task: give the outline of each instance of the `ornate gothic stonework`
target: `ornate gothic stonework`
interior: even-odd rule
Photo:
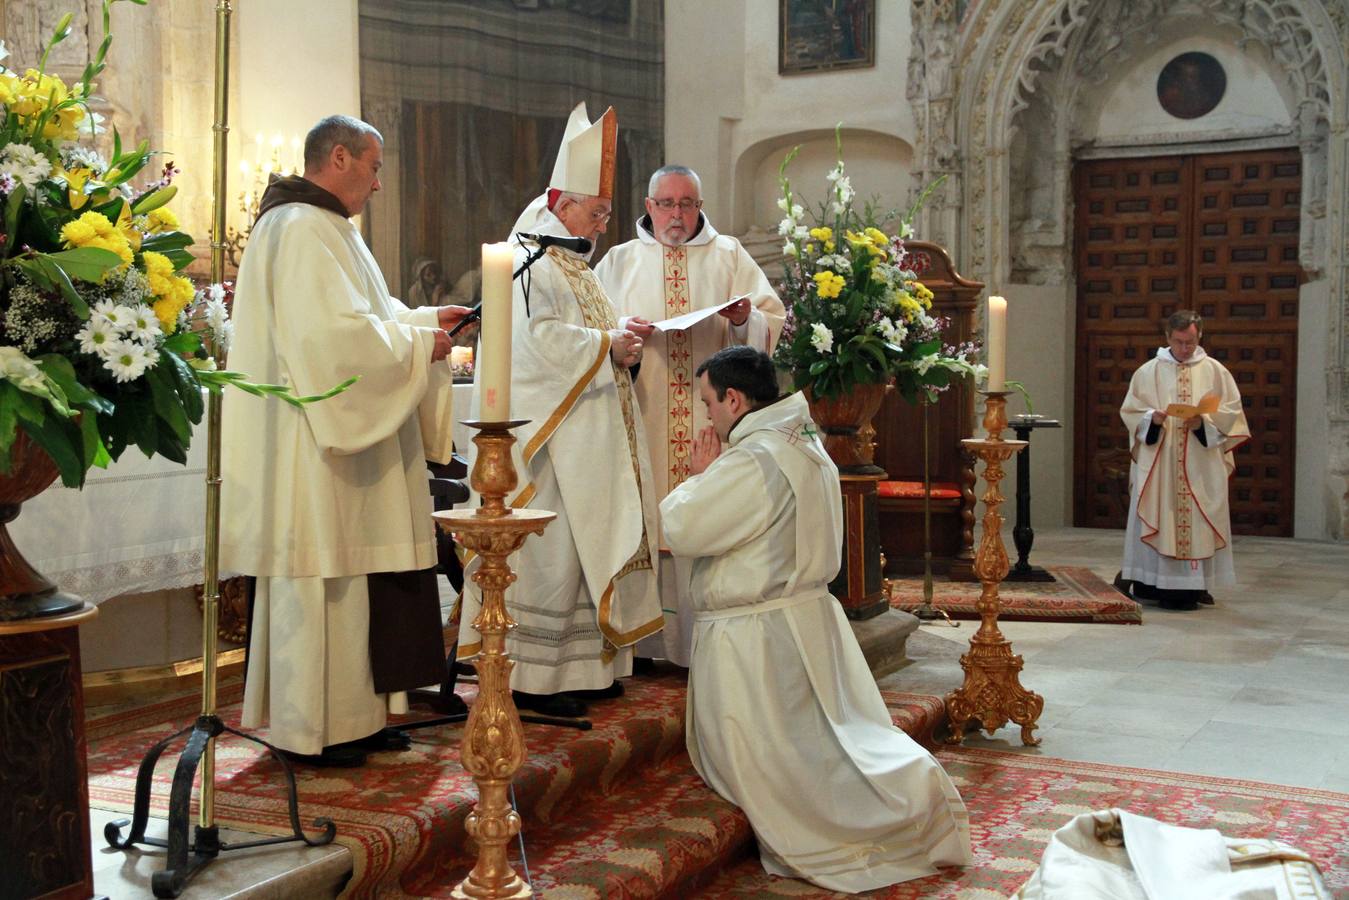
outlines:
[[[933,212],[932,233],[941,233],[940,209],[955,217],[951,243],[970,276],[991,283],[1071,284],[1071,169],[1088,98],[1099,97],[1098,86],[1119,74],[1155,35],[1164,37],[1179,22],[1202,20],[1239,35],[1237,46],[1258,45],[1268,56],[1290,104],[1291,132],[1282,133],[1300,146],[1304,163],[1300,260],[1309,280],[1326,280],[1331,299],[1325,387],[1333,442],[1343,445],[1349,431],[1349,146],[1349,0],[981,0],[955,28],[937,12],[949,4],[913,0],[914,34],[908,93],[918,127],[916,176],[924,181],[939,173],[941,158],[963,179],[958,193]],[[1331,449],[1328,462],[1342,510],[1338,536],[1349,535],[1349,449]],[[1159,134],[1156,144],[1175,143]]]

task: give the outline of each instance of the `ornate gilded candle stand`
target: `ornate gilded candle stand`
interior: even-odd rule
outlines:
[[[976,556],[974,570],[983,587],[977,607],[982,623],[970,640],[970,650],[960,658],[965,675],[963,686],[944,698],[950,727],[947,743],[962,743],[967,723],[975,719],[989,735],[1010,721],[1020,725],[1023,744],[1037,746],[1041,740],[1031,735],[1044,705],[1043,697],[1023,688],[1018,680],[1024,659],[1012,653],[1011,644],[998,629],[997,620],[1000,611],[999,584],[1006,576],[1010,567],[1001,533],[1003,518],[998,509],[1005,498],[998,488],[1004,474],[1002,464],[1027,446],[1026,441],[1002,439],[1001,432],[1007,427],[1006,392],[979,392],[987,398],[983,423],[987,437],[964,439],[961,443],[983,460],[987,490],[982,499],[985,505],[980,543]]]
[[[478,451],[470,482],[483,500],[478,509],[436,511],[433,515],[439,528],[453,533],[462,545],[482,558],[481,566],[472,577],[482,588],[482,608],[472,624],[481,636],[481,650],[474,663],[479,681],[479,694],[471,708],[462,740],[462,761],[479,788],[479,800],[466,822],[466,831],[478,844],[478,858],[469,876],[453,890],[453,898],[531,898],[532,888],[515,873],[507,860],[507,845],[520,831],[521,821],[507,798],[513,776],[524,762],[526,752],[521,722],[509,685],[512,663],[505,650],[505,635],[516,625],[507,612],[504,592],[516,579],[506,560],[521,547],[530,534],[541,534],[557,514],[549,511],[506,507],[505,498],[519,484],[510,451],[515,441],[510,430],[524,424],[524,420],[501,422],[465,421],[480,432],[473,439]]]

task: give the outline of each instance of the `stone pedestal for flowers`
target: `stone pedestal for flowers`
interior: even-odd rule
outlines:
[[[56,480],[59,470],[47,453],[20,431],[11,449],[10,468],[8,474],[0,474],[0,622],[73,613],[83,608],[83,599],[62,591],[28,563],[9,535],[6,526],[18,516],[23,503],[38,495]]]

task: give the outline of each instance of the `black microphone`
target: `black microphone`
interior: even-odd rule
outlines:
[[[593,245],[590,239],[582,237],[563,237],[544,234],[518,233],[517,237],[537,244],[540,250],[545,250],[549,247],[556,246],[581,254],[589,253]]]
[[[471,308],[461,321],[448,331],[448,336],[452,338],[461,330],[472,323],[481,319],[481,302],[479,304]]]

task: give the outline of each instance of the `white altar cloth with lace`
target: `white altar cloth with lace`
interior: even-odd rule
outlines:
[[[107,469],[90,469],[83,491],[67,488],[58,482],[37,497],[24,504],[18,518],[8,525],[9,533],[24,556],[37,570],[64,589],[96,604],[118,595],[197,585],[202,582],[204,561],[206,429],[204,423],[195,433],[185,466],[157,457],[148,460],[134,445]]]

